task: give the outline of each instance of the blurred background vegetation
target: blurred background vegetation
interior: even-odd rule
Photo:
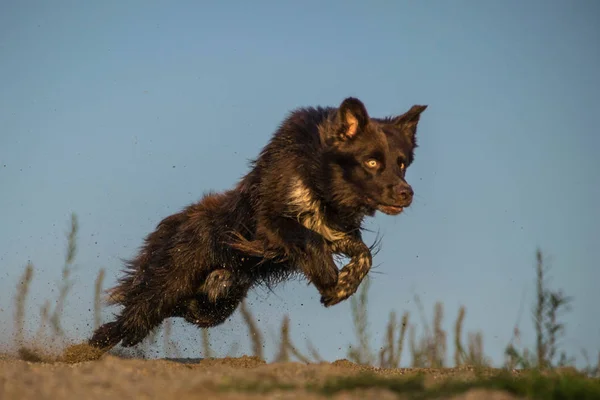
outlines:
[[[532,308],[531,322],[535,327],[536,339],[532,347],[520,346],[520,326],[514,326],[513,335],[505,350],[505,359],[502,365],[494,365],[484,352],[484,339],[481,332],[463,332],[463,325],[468,312],[463,305],[457,310],[451,350],[448,345],[449,335],[442,327],[445,311],[442,302],[436,302],[430,321],[418,295],[414,299],[418,307],[422,334],[417,338],[418,324],[408,312],[403,312],[399,319],[395,310],[390,310],[388,322],[382,338],[372,338],[368,310],[369,278],[365,279],[359,290],[350,300],[356,341],[347,347],[347,359],[358,364],[389,368],[408,366],[415,368],[441,368],[454,366],[495,367],[510,369],[536,369],[575,368],[575,356],[567,354],[560,348],[561,339],[567,328],[560,318],[570,310],[572,298],[558,289],[550,288],[548,284],[548,269],[545,265],[542,251],[538,249],[535,253],[536,284],[536,298]],[[34,335],[25,335],[26,306],[30,285],[35,275],[35,267],[31,262],[26,265],[15,294],[14,334],[15,348],[24,359],[36,360],[51,349],[58,350],[67,345],[69,341],[61,321],[68,297],[74,283],[71,277],[75,267],[74,261],[77,253],[77,234],[79,226],[77,216],[72,213],[67,240],[67,250],[56,297],[53,301],[47,300],[40,308],[40,326]],[[317,348],[307,338],[306,349],[302,350],[292,342],[290,332],[290,318],[287,314],[280,323],[277,351],[269,358],[264,353],[264,337],[260,324],[254,317],[248,304],[244,301],[238,309],[248,330],[252,355],[272,362],[299,361],[305,363],[317,363],[323,361]],[[149,358],[161,345],[167,358],[180,358],[185,356],[173,338],[172,320],[168,319],[138,346],[128,349],[117,347],[110,353],[122,357]],[[93,310],[94,329],[103,323],[102,314],[103,283],[106,273],[102,268],[96,277]],[[218,356],[238,356],[240,344],[235,342],[225,354],[216,354],[211,348],[210,329],[201,329],[202,356],[206,358]],[[586,365],[578,370],[592,377],[600,377],[600,351],[594,357],[582,348],[581,353]],[[163,344],[157,340],[162,329]]]

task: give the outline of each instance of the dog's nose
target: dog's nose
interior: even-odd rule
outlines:
[[[405,202],[411,201],[414,193],[412,187],[408,185],[401,184],[401,185],[396,186],[396,194],[399,200]]]

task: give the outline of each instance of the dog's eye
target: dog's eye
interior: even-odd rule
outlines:
[[[404,171],[406,167],[406,165],[404,159],[402,157],[398,157],[397,162],[399,167],[401,171]]]
[[[376,168],[379,164],[380,163],[376,160],[374,159],[370,159],[366,161],[365,164],[368,168]]]

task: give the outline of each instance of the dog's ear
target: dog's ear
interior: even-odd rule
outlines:
[[[416,144],[416,134],[418,122],[419,122],[421,113],[427,108],[427,105],[413,105],[407,112],[393,119],[393,123],[402,129],[405,134],[413,144]]]
[[[341,104],[338,109],[338,136],[343,140],[354,138],[358,133],[364,129],[369,122],[369,116],[363,103],[355,97],[347,97]]]

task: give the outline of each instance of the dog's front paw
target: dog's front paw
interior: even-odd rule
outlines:
[[[354,293],[349,291],[341,289],[335,289],[335,290],[321,296],[321,303],[326,307],[330,307],[339,303],[345,300],[350,297]]]
[[[329,307],[339,303],[345,300],[355,293],[357,289],[356,284],[348,277],[350,276],[347,272],[342,270],[338,278],[338,281],[336,286],[326,291],[322,294],[321,298],[321,302],[325,307]]]
[[[331,294],[322,295],[320,300],[322,304],[326,307],[329,307],[334,305],[337,304],[343,300],[343,299],[337,297],[334,293],[329,293]]]

